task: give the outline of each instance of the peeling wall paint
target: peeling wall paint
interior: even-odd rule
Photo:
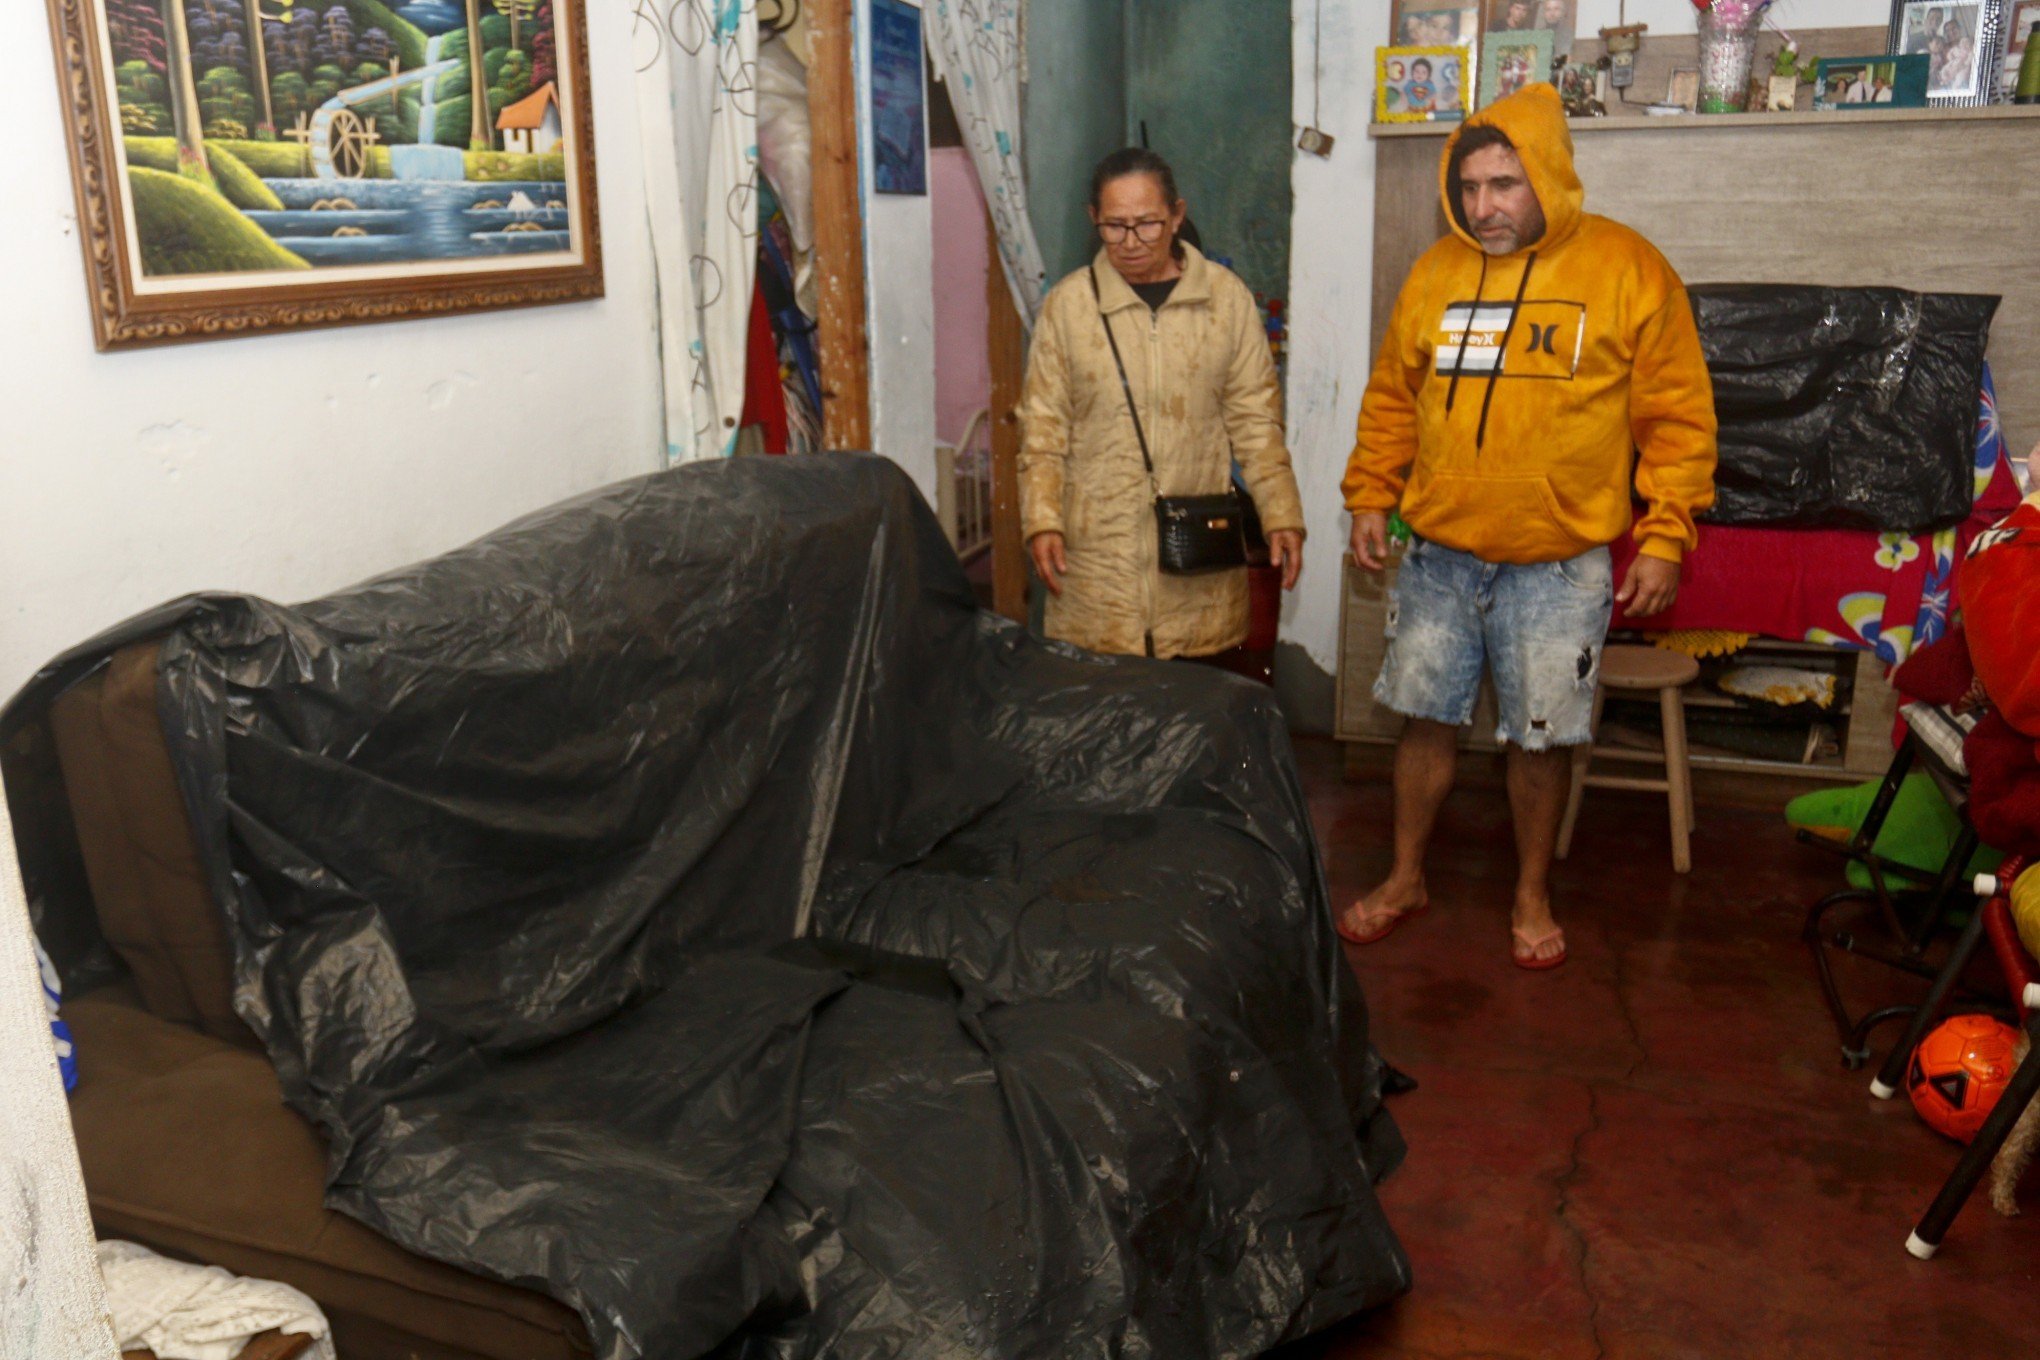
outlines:
[[[594,302],[104,354],[94,352],[47,20],[39,4],[0,7],[0,48],[32,55],[0,93],[0,114],[9,130],[11,206],[0,218],[0,255],[8,260],[9,318],[0,347],[0,396],[10,424],[0,474],[0,694],[9,693],[55,652],[136,611],[194,589],[244,590],[284,601],[309,598],[467,541],[527,511],[658,465],[658,380],[627,19],[589,23],[608,297]]]

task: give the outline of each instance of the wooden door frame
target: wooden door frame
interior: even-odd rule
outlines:
[[[869,345],[858,136],[858,99],[855,75],[854,22],[856,0],[807,0],[810,50],[809,91],[814,241],[819,296],[818,335],[824,448],[867,451],[872,445]]]
[[[1003,616],[1024,622],[1028,615],[1027,595],[1029,571],[1021,530],[1017,461],[1022,433],[1017,410],[1024,382],[1027,336],[1005,274],[996,230],[987,208],[986,221],[989,259],[987,294],[989,320],[988,353],[991,374],[992,532],[993,608]]]
[[[872,441],[869,338],[858,140],[858,97],[855,79],[854,25],[856,0],[807,0],[810,49],[809,84],[816,263],[819,286],[819,355],[823,401],[823,444],[830,449],[870,449]],[[989,319],[988,356],[991,371],[990,420],[993,480],[993,575],[995,611],[1020,621],[1027,617],[1028,568],[1021,533],[1017,464],[1021,433],[1017,412],[1024,378],[1028,338],[1006,279],[995,229],[987,207],[986,227],[990,264],[986,280]]]

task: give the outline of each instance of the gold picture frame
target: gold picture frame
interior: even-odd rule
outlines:
[[[481,0],[451,0],[432,34],[379,0],[337,0],[324,11],[236,0],[48,0],[96,343],[101,350],[591,299],[604,293],[584,0],[535,0],[507,14]],[[478,101],[462,79],[477,39],[492,74]],[[291,25],[308,21],[320,27],[300,36]]]

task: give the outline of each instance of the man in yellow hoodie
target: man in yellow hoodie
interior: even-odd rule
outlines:
[[[1571,776],[1568,748],[1590,740],[1591,703],[1612,606],[1619,597],[1630,616],[1649,616],[1673,603],[1684,553],[1697,541],[1693,516],[1712,504],[1716,446],[1712,393],[1687,295],[1674,270],[1646,240],[1622,225],[1588,213],[1557,91],[1541,83],[1493,104],[1453,133],[1440,164],[1441,193],[1453,230],[1418,259],[1400,293],[1365,396],[1343,488],[1359,565],[1379,571],[1387,559],[1387,513],[1398,506],[1413,532],[1388,618],[1390,645],[1374,698],[1410,718],[1395,760],[1395,862],[1388,878],[1340,915],[1341,935],[1368,944],[1427,903],[1423,855],[1454,774],[1457,728],[1470,721],[1484,665],[1494,676],[1520,865],[1512,918],[1515,962],[1530,969],[1563,962],[1565,940],[1553,917],[1547,878]],[[1631,530],[1641,551],[1617,594],[1607,544]],[[1632,517],[1631,474],[1644,512]]]

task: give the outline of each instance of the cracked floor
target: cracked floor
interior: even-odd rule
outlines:
[[[1936,1262],[1913,1262],[1901,1243],[1954,1162],[1956,1148],[1924,1128],[1905,1101],[1875,1102],[1865,1073],[1845,1071],[1798,932],[1805,904],[1840,885],[1840,862],[1793,843],[1776,814],[1701,806],[1690,878],[1671,873],[1661,797],[1592,792],[1584,808],[1572,856],[1555,877],[1571,960],[1554,974],[1527,973],[1510,966],[1506,911],[1515,867],[1505,797],[1498,783],[1461,788],[1446,809],[1431,858],[1432,912],[1380,943],[1348,951],[1366,991],[1377,1047],[1421,1085],[1391,1103],[1412,1150],[1381,1194],[1415,1266],[1415,1290],[1393,1307],[1283,1355],[1282,1360],[1742,1357],[1996,1357],[2030,1353],[2040,1261],[2040,1169],[2026,1179],[2023,1219],[1999,1219],[1978,1194],[1955,1224]],[[1336,902],[1344,902],[1387,870],[1389,800],[1385,777],[1343,782],[1333,744],[1302,740],[1298,750]],[[1904,1000],[1924,989],[1878,968],[1842,968],[1843,990],[1854,1005]]]

